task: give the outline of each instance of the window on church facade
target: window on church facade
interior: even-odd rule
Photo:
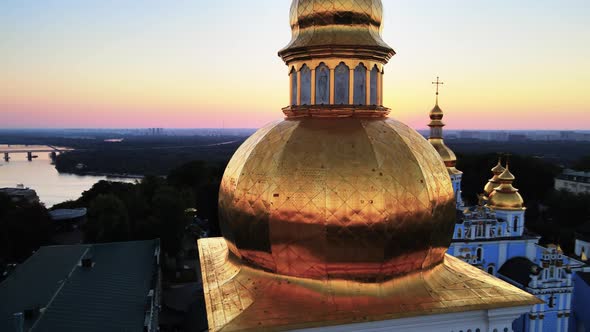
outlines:
[[[377,105],[377,86],[379,70],[376,65],[371,71],[370,78],[370,104],[373,105]]]
[[[462,235],[461,229],[458,229],[457,232],[457,238],[459,238],[460,239]]]
[[[549,299],[549,303],[548,304],[549,308],[551,308],[555,307],[555,296],[553,295],[551,295]]]
[[[484,236],[484,232],[485,228],[483,224],[479,223],[481,224],[478,224],[477,229],[477,237],[482,237]]]
[[[367,68],[361,63],[355,68],[354,73],[354,105],[366,105],[366,76]]]
[[[342,62],[335,68],[335,104],[340,105],[345,104],[349,104],[350,86],[350,70],[348,66]]]
[[[293,68],[290,75],[291,75],[291,83],[292,81],[291,90],[291,105],[297,105],[298,90],[297,75],[297,71]]]
[[[301,80],[301,105],[311,105],[311,72],[310,68],[306,65],[305,65],[301,68],[300,72]]]
[[[481,248],[477,248],[476,253],[478,261],[481,261],[482,259],[483,249]]]
[[[494,275],[492,274],[494,274],[494,268],[493,266],[489,266],[487,270],[488,274]]]
[[[315,70],[316,74],[315,79],[316,87],[315,104],[321,105],[322,104],[330,104],[330,69],[322,62]]]
[[[519,218],[517,217],[515,217],[513,222],[514,232],[518,232],[518,224]]]

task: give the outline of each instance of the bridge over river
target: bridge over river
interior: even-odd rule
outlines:
[[[25,146],[21,145],[15,146],[5,145],[0,147],[0,155],[4,154],[4,160],[9,163],[10,159],[10,154],[27,154],[27,159],[30,161],[37,157],[33,153],[49,153],[53,159],[57,154],[73,150],[74,149],[53,146],[51,145],[42,145],[44,146],[37,145]]]

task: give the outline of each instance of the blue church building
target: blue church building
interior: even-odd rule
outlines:
[[[516,179],[508,163],[504,166],[500,160],[492,170],[492,177],[483,187],[483,191],[476,206],[466,207],[461,197],[461,179],[463,173],[456,168],[456,157],[452,150],[445,145],[443,137],[443,112],[438,104],[438,90],[436,104],[430,114],[430,136],[429,140],[441,156],[446,165],[454,187],[457,207],[457,220],[454,231],[453,241],[448,252],[458,258],[522,289],[542,299],[545,304],[535,305],[528,314],[522,316],[513,323],[513,330],[519,332],[590,332],[590,267],[587,256],[590,252],[590,224],[587,231],[577,235],[575,258],[565,255],[559,245],[539,246],[540,236],[527,231],[525,224],[525,210],[524,199],[513,185]]]

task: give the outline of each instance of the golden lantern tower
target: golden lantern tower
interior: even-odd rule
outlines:
[[[461,196],[461,185],[463,173],[456,168],[457,160],[455,153],[445,144],[444,140],[443,129],[445,125],[443,121],[444,114],[439,105],[439,87],[445,83],[441,82],[438,76],[436,82],[431,83],[436,85],[436,102],[434,107],[430,113],[430,117],[431,121],[428,126],[430,127],[430,135],[428,140],[440,155],[447,169],[452,182],[456,203],[456,208],[461,211],[464,207],[464,203]]]
[[[284,108],[285,120],[272,123],[256,132],[238,149],[226,168],[219,192],[219,217],[223,238],[198,240],[209,326],[210,331],[287,330],[376,321],[454,312],[523,306],[536,303],[533,297],[445,254],[450,243],[455,222],[455,204],[453,188],[446,167],[437,151],[416,131],[388,117],[390,110],[382,105],[384,66],[395,53],[381,38],[382,4],[380,0],[293,0],[291,15],[292,40],[279,54],[289,68],[290,105]]]

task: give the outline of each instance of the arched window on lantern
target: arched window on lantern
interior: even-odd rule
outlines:
[[[315,80],[316,87],[315,96],[315,104],[321,105],[322,104],[330,104],[330,70],[323,62],[314,70],[316,71]]]
[[[311,72],[310,68],[306,65],[303,65],[303,66],[300,71],[301,81],[301,105],[311,105]]]
[[[371,71],[370,78],[370,104],[373,105],[377,105],[378,78],[379,74],[379,70],[377,66],[375,65]]]
[[[291,105],[297,105],[298,90],[297,75],[297,71],[293,67],[290,74],[291,80]]]
[[[350,69],[345,63],[341,62],[335,69],[335,104],[339,105],[344,104],[349,104],[350,74]]]
[[[355,105],[366,105],[366,76],[367,68],[361,63],[355,68],[354,73],[354,92],[353,99]]]

